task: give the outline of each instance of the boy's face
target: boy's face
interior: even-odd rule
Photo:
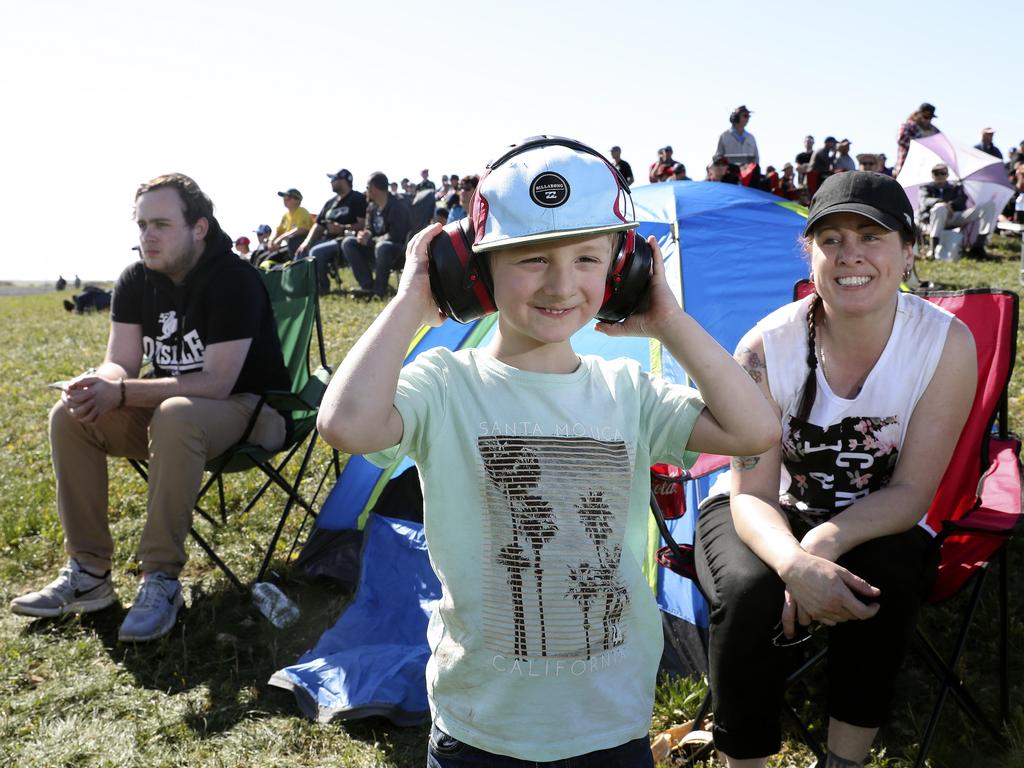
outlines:
[[[500,312],[502,334],[510,340],[513,335],[528,346],[562,343],[594,318],[604,300],[606,282],[610,268],[613,244],[619,237],[614,233],[551,241],[495,251],[490,256],[490,267],[493,280],[495,304]]]

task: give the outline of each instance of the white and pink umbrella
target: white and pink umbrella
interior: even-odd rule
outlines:
[[[1015,192],[1008,180],[1006,168],[1000,159],[972,147],[957,144],[951,141],[945,133],[938,133],[928,137],[912,140],[905,162],[897,178],[906,191],[915,212],[919,205],[919,188],[932,181],[931,172],[933,166],[939,163],[946,163],[950,172],[949,181],[959,181],[963,186],[971,205],[979,205],[991,200],[995,202],[996,211],[1001,211]]]

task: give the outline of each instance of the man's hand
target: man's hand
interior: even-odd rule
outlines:
[[[334,221],[329,220],[324,223],[324,225],[330,235],[335,236],[343,235],[345,229],[343,224],[340,224]]]
[[[369,230],[364,229],[359,231],[356,235],[356,239],[358,244],[364,246],[369,244],[372,236]]]
[[[308,241],[303,241],[296,249],[296,258],[302,258],[306,253],[309,249],[309,245]]]
[[[118,407],[121,399],[119,381],[92,375],[82,375],[71,381],[61,398],[63,405],[74,418],[85,423],[92,423],[109,411]]]

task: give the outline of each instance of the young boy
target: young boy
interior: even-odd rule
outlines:
[[[328,388],[317,425],[327,442],[350,453],[377,453],[369,458],[385,466],[406,453],[417,462],[424,490],[426,537],[444,593],[427,631],[433,653],[426,672],[433,719],[428,766],[515,766],[581,757],[574,765],[653,765],[647,737],[663,640],[658,607],[643,576],[650,494],[649,465],[660,461],[689,466],[696,451],[755,456],[780,440],[779,423],[754,383],[677,303],[666,282],[660,250],[651,237],[655,266],[645,307],[619,324],[597,324],[608,335],[641,335],[658,339],[687,370],[702,392],[669,383],[643,372],[635,361],[578,357],[570,343],[570,336],[593,319],[603,302],[612,257],[624,231],[637,225],[621,216],[628,194],[601,158],[560,145],[541,145],[516,155],[492,170],[477,187],[488,214],[473,249],[488,259],[499,316],[493,340],[485,349],[427,351],[402,370],[409,343],[421,324],[441,322],[429,286],[427,245],[442,229],[432,224],[411,241],[398,293],[348,354]],[[561,176],[567,194],[553,211],[531,195],[541,174]]]

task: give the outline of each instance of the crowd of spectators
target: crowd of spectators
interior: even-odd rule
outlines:
[[[715,152],[705,167],[704,181],[751,186],[806,205],[822,182],[831,175],[854,170],[872,171],[890,176],[897,175],[905,162],[913,140],[935,135],[941,130],[933,124],[937,107],[924,101],[898,126],[896,160],[891,168],[885,153],[873,152],[852,153],[852,140],[828,135],[818,147],[813,136],[805,135],[802,150],[796,153],[792,162],[786,162],[780,167],[762,164],[756,139],[748,129],[753,113],[746,105],[739,105],[729,116],[730,127],[719,136]],[[1000,212],[980,206],[968,206],[963,190],[958,183],[949,182],[949,189],[936,196],[936,189],[921,189],[919,209],[923,212],[921,223],[924,231],[948,242],[954,235],[944,230],[978,222],[970,232],[970,248],[974,255],[985,256],[984,244]],[[1017,149],[1011,150],[1006,167],[1009,181],[1016,189],[1016,196],[1002,213],[1024,224],[1024,144],[1023,140]],[[658,149],[657,158],[649,167],[648,180],[654,183],[688,178],[684,166],[673,158],[673,148],[667,145]],[[981,141],[974,147],[1001,160],[1004,154],[994,143],[994,128],[986,127],[981,130]],[[620,170],[630,167],[621,157],[621,148],[612,147],[613,161]],[[948,174],[948,169],[936,167],[933,182]],[[936,217],[929,217],[930,209],[940,202]]]
[[[379,170],[370,176],[364,193],[354,189],[352,174],[344,168],[328,176],[333,194],[314,217],[303,205],[303,194],[295,187],[279,193],[285,210],[276,228],[263,224],[253,231],[258,241],[254,248],[246,235],[235,240],[235,252],[257,265],[269,266],[305,256],[315,257],[320,291],[329,291],[333,280],[340,282],[340,266],[351,266],[357,285],[348,290],[355,295],[382,296],[388,294],[388,272],[402,267],[407,237],[434,221],[445,225],[466,218],[479,176],[447,174],[436,184],[425,167],[416,181],[406,177],[395,183]],[[729,127],[719,135],[714,154],[705,166],[702,180],[754,187],[806,205],[822,182],[833,174],[862,169],[895,177],[903,166],[913,140],[937,134],[936,106],[924,101],[897,127],[895,163],[890,168],[886,154],[875,152],[852,153],[853,141],[828,135],[819,146],[813,135],[804,136],[802,149],[781,165],[762,165],[756,138],[748,127],[754,112],[745,105],[738,106],[728,117]],[[928,233],[971,221],[981,224],[972,251],[983,255],[985,237],[992,230],[997,212],[967,207],[959,184],[949,183],[950,190],[921,189],[922,228]],[[683,164],[674,158],[671,144],[657,149],[657,159],[648,166],[649,183],[692,180]],[[1007,173],[1018,194],[1005,213],[1024,223],[1024,141],[1008,153]],[[629,186],[636,181],[631,164],[623,158],[621,146],[610,147],[610,161]],[[994,128],[985,127],[976,148],[1002,160],[1003,153],[994,143]],[[937,202],[941,204],[934,217],[929,214]],[[941,168],[933,180],[941,179]]]

